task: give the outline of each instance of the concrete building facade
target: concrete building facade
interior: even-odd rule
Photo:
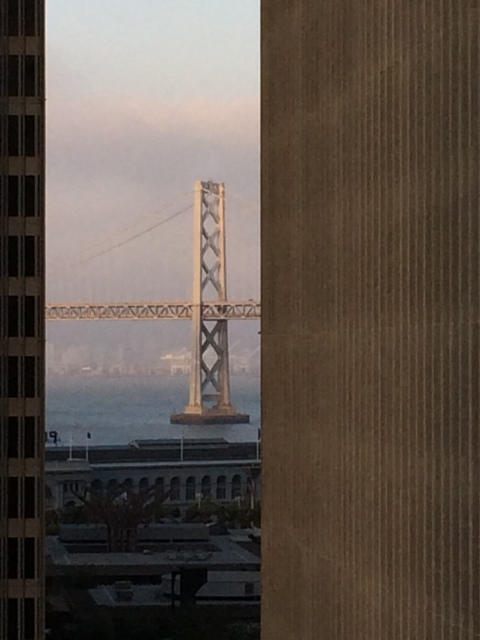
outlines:
[[[0,640],[36,640],[44,637],[44,545],[42,520],[43,506],[44,359],[44,190],[45,153],[44,132],[44,0],[0,0]]]
[[[454,640],[466,640],[480,636],[479,317],[480,3],[476,0],[262,0],[262,393],[263,415],[263,640]]]
[[[153,488],[168,494],[167,504],[178,508],[183,512],[191,505],[208,496],[216,502],[230,503],[242,496],[260,500],[262,486],[260,452],[259,443],[230,443],[220,439],[216,441],[187,441],[184,446],[174,441],[134,441],[127,446],[103,447],[91,448],[87,455],[85,450],[73,450],[71,459],[67,448],[48,448],[46,452],[45,475],[46,509],[57,509],[80,503],[78,496],[88,489],[104,495],[117,491],[124,486],[138,493]]]

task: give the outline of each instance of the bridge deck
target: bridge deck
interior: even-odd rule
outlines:
[[[53,321],[70,320],[191,320],[194,304],[190,302],[153,302],[139,303],[121,302],[119,303],[90,303],[50,304],[46,305],[46,320]],[[247,301],[221,302],[203,302],[202,307],[202,320],[233,320],[260,319],[260,302],[252,300]]]

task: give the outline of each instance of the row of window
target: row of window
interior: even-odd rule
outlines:
[[[8,0],[8,10],[6,24],[6,35],[13,37],[22,36],[35,37],[39,32],[39,22],[41,17],[40,13],[42,4],[35,0]],[[37,15],[37,5],[39,8],[39,15]]]
[[[39,359],[34,356],[9,356],[1,360],[0,375],[0,397],[15,398],[35,398],[39,396],[39,384],[40,380],[39,371]]]
[[[36,236],[18,236],[9,236],[6,240],[6,261],[0,260],[0,276],[17,277],[36,277],[39,272],[39,261],[37,258],[37,252],[38,242]]]
[[[35,97],[41,94],[40,77],[39,72],[39,63],[40,59],[36,56],[30,55],[21,56],[17,54],[2,58],[0,66],[4,66],[7,61],[6,65],[8,74],[7,88],[9,97]]]
[[[6,601],[0,602],[3,606],[0,608],[3,609],[5,602],[7,611],[2,611],[2,622],[6,612],[7,624],[7,633],[6,640],[34,640],[36,635],[35,631],[36,623],[36,602],[34,598],[26,598],[22,599],[10,598]]]
[[[36,296],[5,296],[0,299],[0,320],[7,320],[0,324],[0,335],[11,337],[35,337],[38,335],[40,315],[40,298]]]
[[[37,540],[31,536],[26,538],[8,538],[7,549],[7,575],[8,579],[34,579],[36,576],[36,552]]]
[[[63,493],[72,493],[70,494],[80,493],[82,486],[79,482],[65,482],[62,487]]]
[[[226,476],[222,475],[216,478],[215,496],[217,500],[227,500],[227,480]],[[195,500],[197,495],[197,485],[195,477],[192,476],[187,478],[185,486],[185,501],[191,501]],[[171,501],[181,501],[181,483],[178,477],[171,478],[169,489],[169,496]],[[231,484],[230,498],[233,500],[242,493],[242,479],[240,475],[234,475]],[[212,482],[211,477],[207,475],[202,478],[199,488],[199,492],[203,497],[212,496]],[[111,493],[121,486],[125,488],[133,488],[133,480],[129,477],[120,485],[116,479],[109,480],[107,484],[107,493]],[[165,491],[164,478],[157,478],[155,482],[155,487],[161,492]],[[103,489],[102,481],[96,480],[92,484],[92,489],[97,492],[102,493]],[[147,489],[150,483],[146,477],[139,481],[139,487],[140,491]],[[68,483],[64,490],[68,489]]]
[[[37,517],[37,498],[38,492],[37,487],[38,483],[38,479],[34,477],[8,477],[7,482],[7,518],[33,518]]]
[[[3,215],[10,217],[38,217],[42,211],[41,188],[41,183],[40,176],[34,175],[9,175],[0,177],[0,201],[3,201],[3,194],[5,195],[6,207],[1,209]]]
[[[37,454],[36,447],[36,418],[31,416],[21,418],[13,416],[8,417],[7,442],[7,454],[9,459],[14,459],[23,458],[28,459],[35,458]]]
[[[38,156],[40,147],[39,122],[39,117],[32,115],[8,115],[8,155],[12,157],[20,156],[33,157]]]

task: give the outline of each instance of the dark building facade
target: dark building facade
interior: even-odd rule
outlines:
[[[262,271],[263,535],[263,640],[464,640],[480,637],[479,304],[480,1],[473,0],[262,0]]]
[[[44,130],[44,0],[0,0],[0,640],[36,640],[45,637],[43,597],[44,570],[43,505],[44,363],[44,177],[45,169]]]

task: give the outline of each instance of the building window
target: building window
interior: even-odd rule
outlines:
[[[8,397],[13,398],[32,398],[37,397],[38,393],[37,374],[38,365],[37,360],[34,356],[25,356],[19,357],[11,355],[8,359]]]
[[[19,333],[19,296],[8,296],[8,337],[18,337]]]
[[[17,55],[9,55],[8,58],[8,97],[15,97],[20,95],[20,71],[19,66],[20,57]]]
[[[34,217],[38,215],[37,200],[38,196],[37,189],[37,177],[33,175],[26,175],[24,178],[24,213],[26,217]]]
[[[36,478],[32,477],[25,477],[24,480],[24,518],[36,518]]]
[[[36,0],[25,0],[25,36],[34,36],[37,34],[36,23]]]
[[[196,481],[195,477],[192,477],[192,476],[187,478],[186,483],[186,501],[194,501],[196,496]]]
[[[36,310],[37,302],[34,296],[26,296],[25,298],[17,296],[8,296],[8,337],[34,337],[36,333],[37,315]]]
[[[34,97],[36,94],[36,81],[35,83],[36,75],[36,60],[35,56],[28,55],[24,57],[24,95],[27,97]]]
[[[35,569],[36,565],[36,541],[34,537],[30,537],[24,539],[24,573],[23,577],[26,579],[34,579],[36,573]]]
[[[19,236],[8,236],[8,262],[7,266],[8,272],[8,276],[13,277],[19,277]]]
[[[19,457],[23,457],[27,459],[36,457],[36,433],[35,435],[36,422],[35,418],[30,416],[26,417],[22,420],[17,417],[11,416],[8,420],[8,429],[7,446],[8,458],[14,459]],[[23,441],[23,453],[19,444]],[[21,431],[22,421],[23,423],[23,439]]]
[[[37,216],[39,211],[38,200],[38,180],[37,176],[33,175],[20,176],[16,175],[9,175],[7,182],[7,215],[10,217],[16,217],[24,215],[26,217],[33,217]],[[22,199],[23,192],[23,211],[21,205]]]
[[[35,579],[36,553],[36,540],[32,537],[23,539],[13,538],[8,538],[7,551],[8,555],[7,562],[8,579]],[[21,551],[22,546],[23,550]]]
[[[207,475],[202,478],[201,485],[201,492],[203,497],[207,497],[211,495],[211,480],[210,476]]]
[[[36,256],[36,236],[8,236],[8,241],[7,272],[9,277],[35,277],[38,270]]]
[[[36,71],[37,57],[30,55],[25,56],[11,55],[8,58],[8,95],[11,97],[25,96],[26,97],[35,97],[37,93],[36,90]]]
[[[8,538],[7,551],[7,571],[8,579],[18,579],[18,538]]]
[[[173,501],[179,501],[180,499],[180,481],[178,477],[175,477],[171,479],[170,486],[170,500]]]
[[[23,56],[13,55],[8,57],[8,95],[12,98],[20,96],[30,98],[37,96],[36,85],[36,80],[37,76],[36,72],[37,60],[36,56]]]
[[[18,483],[18,477],[8,477],[8,497],[7,514],[8,518],[18,518],[18,500],[19,496]]]
[[[32,598],[25,598],[24,603],[24,636],[25,640],[34,640],[35,636],[35,628],[36,624],[35,617],[35,600]]]
[[[8,9],[7,32],[8,35],[14,37],[23,35],[29,37],[36,36],[38,31],[37,27],[36,12],[36,0],[24,0],[23,3],[19,0],[8,0]],[[20,19],[20,11],[23,4],[24,8],[23,20]]]
[[[19,436],[18,417],[9,417],[8,422],[8,445],[7,449],[8,453],[8,458],[14,459],[19,457]]]
[[[25,145],[24,150],[25,156],[30,157],[34,157],[36,154],[36,117],[32,115],[26,115],[24,120],[25,124]]]
[[[36,358],[32,356],[24,356],[24,397],[29,398],[33,398],[37,396]]]
[[[225,500],[226,498],[226,476],[222,475],[218,476],[217,480],[216,495],[216,499],[219,500]]]
[[[33,296],[26,296],[24,299],[24,326],[23,335],[26,337],[35,337],[36,333],[37,317],[37,299]]]
[[[8,118],[8,156],[15,157],[22,155],[29,157],[34,157],[37,153],[37,120],[36,116],[30,115],[21,116],[11,115]],[[23,126],[23,136],[21,130],[20,124],[22,120]]]
[[[242,483],[241,476],[239,475],[234,475],[232,479],[231,494],[231,498],[232,500],[241,495],[242,487]]]
[[[19,176],[15,175],[8,175],[8,217],[18,217],[19,201]]]
[[[156,477],[155,483],[156,493],[162,495],[163,497],[164,491],[164,478],[162,477],[158,477],[157,479]]]
[[[18,156],[20,153],[19,126],[19,117],[11,114],[8,118],[8,155],[14,157]]]
[[[16,0],[8,0],[8,36],[17,36],[19,32],[19,11],[20,3]]]
[[[149,486],[149,482],[148,478],[145,477],[141,479],[139,483],[139,490],[141,491],[145,491],[147,490]]]
[[[8,598],[8,612],[7,635],[7,640],[17,640],[18,636],[18,599],[14,598]]]
[[[19,374],[18,360],[19,360],[17,356],[8,356],[8,398],[17,398],[19,394],[18,374]]]
[[[36,240],[35,236],[25,236],[24,241],[25,241],[24,260],[24,271],[25,277],[35,277],[37,272],[36,267],[36,252],[35,250]]]
[[[29,416],[24,418],[24,458],[28,459],[36,457],[36,421],[34,417]]]

